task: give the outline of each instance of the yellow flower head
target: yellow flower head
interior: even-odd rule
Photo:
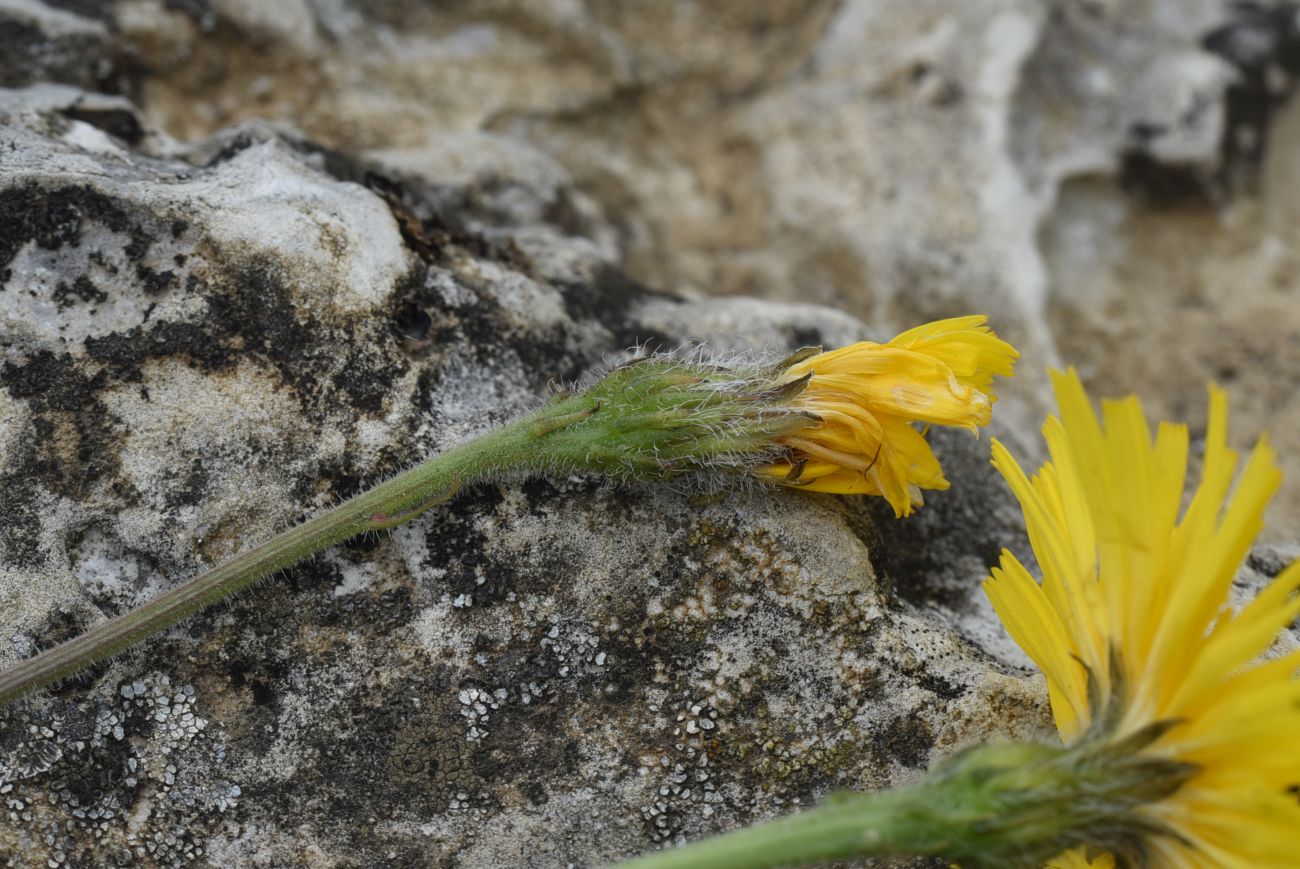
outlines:
[[[785,370],[787,382],[808,378],[807,384],[793,401],[795,407],[814,415],[819,423],[777,438],[791,455],[762,469],[761,473],[810,490],[843,494],[879,494],[887,498],[898,516],[906,515],[922,503],[920,489],[946,489],[949,484],[917,423],[956,426],[975,431],[989,422],[995,396],[992,389],[994,375],[1011,376],[1017,351],[987,328],[985,316],[970,316],[933,322],[904,332],[887,343],[863,342],[806,358]]]
[[[1052,374],[1061,414],[1047,419],[1044,432],[1052,460],[1029,479],[1002,445],[993,443],[994,461],[1022,505],[1033,550],[1043,574],[1041,584],[1007,551],[984,588],[1011,635],[1045,674],[1057,728],[1067,745],[1099,737],[1116,741],[1160,722],[1170,725],[1140,751],[1194,771],[1173,793],[1135,809],[1160,832],[1142,843],[1150,864],[1159,867],[1300,866],[1300,801],[1288,790],[1300,782],[1300,649],[1260,663],[1259,658],[1300,613],[1300,563],[1293,564],[1238,613],[1227,604],[1234,576],[1262,526],[1263,511],[1282,481],[1271,447],[1262,438],[1246,463],[1233,496],[1228,495],[1238,458],[1226,445],[1226,398],[1212,387],[1202,478],[1181,518],[1188,450],[1187,428],[1162,422],[1153,440],[1137,398],[1105,402],[1098,420],[1075,372]],[[1110,865],[1074,852],[1057,859],[1060,867]]]

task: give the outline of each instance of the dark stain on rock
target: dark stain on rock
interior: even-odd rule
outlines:
[[[151,359],[177,357],[189,360],[200,372],[211,373],[227,369],[242,358],[256,358],[273,366],[308,411],[323,412],[340,395],[363,413],[380,413],[393,382],[406,371],[406,363],[387,359],[382,351],[370,346],[372,341],[394,340],[376,325],[363,325],[341,342],[336,330],[327,329],[311,313],[296,310],[270,262],[257,262],[238,269],[219,287],[191,281],[189,290],[202,293],[208,300],[209,316],[201,322],[147,322],[128,330],[85,340],[87,354],[102,365],[115,381],[139,382],[142,364]],[[163,286],[172,284],[174,277],[171,271],[153,275]],[[342,361],[337,357],[340,344],[348,348]],[[146,285],[146,292],[159,288]]]
[[[791,325],[785,327],[783,331],[787,340],[787,346],[791,351],[808,347],[817,347],[822,345],[824,341],[823,335],[819,329],[808,326]]]
[[[1196,166],[1173,164],[1153,156],[1147,148],[1141,145],[1132,145],[1124,150],[1121,159],[1119,178],[1121,188],[1131,195],[1140,197],[1149,204],[1161,207],[1199,206],[1213,203],[1219,194],[1215,177]],[[1140,139],[1146,138],[1139,132],[1136,136]]]
[[[988,567],[997,563],[1003,547],[1023,548],[1024,529],[1022,513],[999,475],[989,462],[987,440],[975,440],[967,432],[935,428],[927,435],[949,478],[962,481],[948,490],[925,493],[926,504],[907,520],[896,519],[885,501],[875,497],[865,498],[864,513],[871,521],[850,526],[861,531],[885,593],[894,601],[905,601],[924,610],[939,608],[955,612],[970,611],[972,597],[981,594],[980,583]]]
[[[209,475],[201,457],[192,457],[188,469],[169,485],[164,494],[168,506],[174,507],[191,506],[201,503],[207,492],[209,481]]]
[[[27,401],[36,419],[36,433],[43,438],[41,452],[32,455],[33,462],[26,471],[57,493],[84,500],[98,481],[115,472],[118,466],[114,429],[119,424],[95,394],[104,384],[103,373],[89,376],[70,354],[40,350],[22,364],[5,363],[3,384],[13,398]]]
[[[67,118],[89,124],[131,146],[138,145],[144,136],[144,129],[136,112],[125,108],[94,107],[79,103],[63,110],[61,114]]]
[[[654,299],[675,300],[673,296],[650,289],[613,266],[601,265],[589,283],[569,283],[556,285],[561,293],[566,311],[574,321],[594,320],[603,324],[612,332],[619,349],[635,346],[670,348],[676,346],[677,342],[662,334],[642,327],[631,320],[630,315],[634,305]]]
[[[391,817],[427,817],[429,812],[445,811],[458,793],[479,795],[484,783],[475,770],[475,757],[483,748],[465,740],[465,722],[459,711],[448,666],[436,665],[421,679],[406,679],[381,689],[377,687],[343,699],[337,706],[331,731],[307,736],[307,741],[319,756],[314,769],[303,770],[313,783],[310,802],[323,802],[331,815]],[[296,805],[303,801],[303,790],[293,780],[273,787],[283,789],[284,805]],[[348,831],[344,837],[352,842],[367,834],[362,829]],[[327,784],[322,790],[314,785],[320,780]]]
[[[17,88],[40,83],[61,83],[85,88],[94,91],[117,92],[121,87],[113,61],[113,50],[106,40],[95,34],[75,31],[55,34],[46,31],[20,14],[0,10],[0,87]]]
[[[29,446],[13,465],[0,472],[0,514],[4,519],[0,524],[0,552],[6,563],[18,568],[36,568],[46,563],[50,555],[40,543],[41,524],[39,503],[41,495],[35,484],[32,472],[36,459],[33,451]]]
[[[1174,162],[1157,156],[1149,143],[1170,131],[1163,126],[1137,125],[1130,132],[1130,143],[1121,156],[1120,182],[1123,189],[1158,207],[1210,207],[1254,184],[1267,151],[1270,129],[1280,108],[1290,99],[1300,80],[1300,5],[1292,2],[1271,3],[1243,2],[1230,4],[1230,20],[1206,34],[1200,42],[1203,48],[1234,66],[1236,75],[1224,94],[1224,121],[1217,166],[1211,169]],[[1206,97],[1190,106],[1187,117],[1176,120],[1189,126],[1199,123],[1197,115],[1215,108]]]
[[[354,160],[311,144],[310,149],[325,154],[325,170],[338,179],[362,184],[387,204],[407,245],[425,261],[431,264],[445,266],[452,265],[454,249],[459,249],[476,258],[498,262],[513,270],[527,274],[530,270],[529,260],[512,239],[492,237],[472,229],[460,215],[474,213],[473,196],[461,188],[435,187],[414,182],[402,182],[364,167]]]
[[[916,713],[898,716],[888,725],[881,736],[885,756],[894,758],[912,768],[922,769],[927,766],[931,749],[934,743],[934,735],[928,723]]]
[[[398,306],[392,320],[394,332],[410,349],[418,349],[428,344],[433,323],[429,313],[411,301],[407,301]]]
[[[136,276],[145,292],[150,295],[159,295],[175,285],[177,276],[173,270],[158,271],[144,264],[138,264],[136,268]]]
[[[77,410],[93,399],[95,383],[84,376],[69,353],[57,354],[49,350],[41,350],[33,354],[23,365],[6,361],[3,382],[10,395],[15,399],[32,401],[40,407],[58,410]]]
[[[966,693],[965,687],[953,683],[920,667],[914,675],[917,679],[917,684],[944,700],[954,700],[962,696]]]
[[[368,348],[363,341],[351,341],[343,363],[331,380],[334,387],[348,398],[353,407],[370,414],[378,414],[383,410],[394,380],[407,369],[407,364],[399,360],[388,359]]]
[[[572,348],[585,342],[574,341],[570,326],[563,324],[550,331],[522,329],[490,294],[475,287],[473,281],[465,280],[454,270],[448,271],[422,264],[402,281],[395,294],[393,307],[403,328],[418,326],[420,340],[413,342],[406,336],[397,338],[408,353],[420,359],[424,383],[441,383],[444,358],[452,350],[489,368],[501,367],[503,354],[513,354],[522,364],[516,367],[528,374],[533,390],[542,393],[549,383],[572,381],[598,361],[599,353],[575,354]],[[437,287],[438,280],[456,280],[466,300],[448,304]],[[415,404],[425,410],[431,410],[431,390],[421,386]],[[402,330],[390,324],[388,339]]]
[[[214,315],[210,321],[223,332],[223,350],[237,334],[245,354],[251,351],[273,364],[287,383],[295,387],[303,403],[309,407],[331,405],[332,394],[342,394],[356,409],[369,413],[378,412],[393,382],[406,371],[405,363],[384,361],[380,352],[370,352],[367,346],[371,341],[391,342],[393,338],[377,328],[359,329],[346,336],[333,335],[311,312],[296,310],[271,263],[257,263],[236,271],[226,291],[209,296]],[[346,361],[339,366],[336,356],[340,343],[348,347]]]
[[[431,568],[445,570],[445,575],[436,582],[437,587],[425,590],[422,595],[436,596],[445,590],[454,598],[462,594],[470,594],[476,606],[487,606],[504,598],[512,588],[513,572],[508,565],[498,564],[488,553],[488,537],[478,528],[481,518],[496,511],[504,501],[503,491],[497,486],[480,486],[458,495],[453,510],[432,512],[423,534],[429,554],[427,565]]]
[[[1300,75],[1300,4],[1292,2],[1265,3],[1240,2],[1230,5],[1232,20],[1204,36],[1201,46],[1232,64],[1238,74],[1227,90],[1224,134],[1221,141],[1222,181],[1231,189],[1253,175],[1263,161],[1268,141],[1268,134],[1277,112],[1295,92]]]

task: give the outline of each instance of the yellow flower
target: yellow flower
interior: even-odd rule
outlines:
[[[1047,862],[1047,869],[1115,869],[1115,862],[1113,856],[1107,853],[1100,854],[1090,859],[1081,849],[1073,849]]]
[[[808,376],[807,385],[793,401],[794,406],[819,418],[816,425],[777,438],[790,452],[790,457],[760,469],[763,474],[814,491],[842,494],[877,494],[885,496],[900,517],[922,503],[920,489],[946,489],[949,484],[917,423],[962,427],[974,432],[991,420],[994,375],[1010,376],[1018,352],[985,326],[985,316],[968,316],[929,323],[902,333],[887,343],[862,342],[805,359],[785,370],[787,383]]]
[[[1289,792],[1300,780],[1300,649],[1261,663],[1259,659],[1300,613],[1300,563],[1291,565],[1238,613],[1227,604],[1234,576],[1261,528],[1264,509],[1282,481],[1271,447],[1262,438],[1249,457],[1233,495],[1228,495],[1238,458],[1226,445],[1227,408],[1224,393],[1212,387],[1202,478],[1181,518],[1189,437],[1185,426],[1161,423],[1153,441],[1137,398],[1105,402],[1099,422],[1075,373],[1052,373],[1061,413],[1043,427],[1052,459],[1030,480],[1000,443],[993,443],[994,460],[1022,505],[1032,547],[1043,574],[1041,586],[1008,551],[985,584],[986,592],[1011,635],[1045,674],[1058,731],[1067,745],[1099,737],[1115,741],[1162,721],[1171,724],[1140,752],[1189,767],[1191,776],[1167,796],[1135,809],[1155,830],[1141,845],[1155,867],[1300,866],[1300,801]],[[1099,866],[1077,851],[1057,858],[1060,867]]]

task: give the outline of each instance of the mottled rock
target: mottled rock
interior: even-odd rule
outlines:
[[[1271,535],[1293,539],[1300,507],[1297,104],[1292,97],[1300,53],[1295,3],[1162,0],[748,2],[429,4],[412,0],[0,0],[0,88],[0,133],[0,666],[140,602],[239,548],[518,411],[636,343],[670,346],[697,339],[738,351],[840,343],[885,333],[929,317],[981,309],[1028,353],[994,424],[1022,455],[1035,455],[1045,363],[1075,363],[1097,393],[1137,390],[1159,414],[1197,420],[1208,377],[1231,386],[1237,443],[1270,427],[1290,472]],[[987,463],[987,440],[933,433],[955,486],[906,523],[868,502],[763,491],[708,498],[571,479],[485,486],[386,538],[353,541],[56,690],[0,714],[0,855],[21,865],[588,865],[782,812],[836,789],[899,782],[968,740],[1048,732],[1042,687],[989,613],[977,583],[1004,544],[1025,553],[1018,513]],[[1296,553],[1261,548],[1239,580],[1248,591]]]
[[[987,618],[957,603],[1011,527],[926,528],[930,545],[951,556],[929,592],[881,560],[902,525],[862,501],[770,491],[672,492],[575,479],[504,482],[479,488],[387,537],[357,540],[303,564],[72,682],[0,713],[0,786],[5,800],[0,852],[22,863],[252,864],[589,865],[788,810],[840,787],[875,787],[910,777],[966,741],[1043,730],[1043,694]],[[46,85],[0,96],[0,379],[3,536],[0,540],[1,662],[9,663],[144,600],[244,545],[535,403],[551,384],[571,380],[639,342],[673,346],[700,339],[732,352],[780,352],[812,343],[844,344],[867,334],[860,322],[829,309],[743,299],[689,300],[647,290],[613,267],[596,241],[571,235],[537,203],[566,200],[564,184],[485,189],[400,176],[263,124],[247,124],[188,147],[145,127],[134,144],[68,109],[88,104],[130,113],[129,102]],[[945,439],[944,452],[988,484],[984,441]]]
[[[94,89],[116,90],[124,86],[113,58],[115,54],[108,24],[104,21],[34,0],[0,0],[0,86],[9,88],[41,83],[57,82]]]

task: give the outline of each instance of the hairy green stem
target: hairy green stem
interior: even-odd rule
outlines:
[[[274,573],[322,550],[360,534],[395,527],[452,496],[460,485],[474,483],[507,471],[532,469],[542,461],[541,440],[577,420],[590,402],[575,398],[554,404],[531,417],[490,432],[447,451],[187,581],[139,607],[93,627],[78,636],[0,672],[0,705],[34,690],[55,683],[113,655]]]
[[[992,744],[970,748],[936,766],[919,782],[890,791],[835,795],[820,805],[794,815],[620,864],[620,869],[757,869],[816,864],[830,860],[893,856],[938,856],[969,869],[1032,869],[1076,846],[1094,847],[1139,864],[1144,840],[1170,832],[1135,809],[1173,794],[1196,769],[1143,751],[1173,724],[1161,722],[1119,739],[1100,732],[1073,746],[1059,747],[1027,743]]]
[[[681,847],[662,850],[619,865],[619,869],[771,869],[775,867],[813,864],[832,860],[874,856],[942,854],[947,844],[926,807],[930,787],[924,783],[910,788],[867,794],[837,796],[824,804],[787,817]]]
[[[744,473],[783,454],[774,437],[813,424],[812,417],[782,404],[792,389],[784,385],[754,392],[754,375],[740,376],[707,366],[693,368],[670,357],[652,357],[613,369],[581,394],[559,397],[529,416],[456,447],[184,583],[136,609],[94,627],[83,634],[0,673],[0,704],[73,674],[116,653],[275,572],[360,533],[391,529],[450,497],[457,489],[506,472],[594,473],[649,481],[714,469]]]

